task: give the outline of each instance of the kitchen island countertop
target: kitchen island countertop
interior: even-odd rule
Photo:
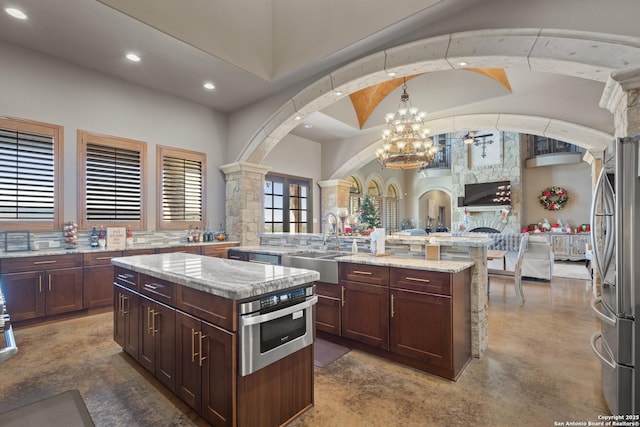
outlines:
[[[374,265],[425,270],[452,273],[457,273],[473,266],[475,262],[471,261],[435,260],[427,260],[423,258],[391,256],[375,256],[367,254],[356,254],[335,258],[339,262],[344,262]]]
[[[162,254],[118,257],[111,260],[114,265],[125,268],[157,278],[230,299],[237,300],[269,293],[294,287],[318,280],[321,276],[316,271],[272,265],[261,264],[182,253]]]

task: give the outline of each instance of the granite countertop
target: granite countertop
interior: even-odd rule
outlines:
[[[121,251],[124,249],[98,248],[92,248],[88,247],[77,247],[73,249],[69,249],[64,247],[56,248],[50,248],[39,250],[30,250],[10,252],[0,252],[0,259],[5,258],[13,258],[37,256],[64,255],[83,253],[94,253],[114,251]],[[217,245],[233,243],[239,243],[232,241],[218,241],[190,243],[186,242],[163,243],[155,244],[136,244],[132,246],[127,246],[124,250],[154,249],[159,248],[181,247],[186,246],[202,246]]]
[[[146,255],[114,258],[110,261],[115,265],[154,277],[226,298],[237,300],[287,289],[319,280],[320,274],[316,271],[272,265],[261,264],[182,253]]]
[[[473,247],[481,247],[493,244],[493,239],[482,236],[442,236],[444,235],[436,236],[427,235],[425,236],[414,236],[392,235],[390,236],[386,236],[385,242],[389,244],[395,244],[399,243],[404,244],[425,244],[430,243],[431,239],[434,239],[435,243],[444,246]]]
[[[462,271],[475,265],[473,261],[427,260],[423,258],[414,258],[391,256],[375,256],[368,254],[356,254],[335,258],[339,262],[344,262],[384,266],[406,268],[434,271],[442,272],[455,273]]]
[[[316,250],[297,247],[266,246],[260,246],[256,245],[254,246],[239,246],[231,248],[235,251],[251,253],[256,253],[274,255],[289,255],[306,252],[327,252],[323,250]]]

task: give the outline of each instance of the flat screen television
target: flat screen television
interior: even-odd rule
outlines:
[[[500,206],[511,205],[511,192],[510,181],[499,181],[495,182],[465,184],[464,206]]]

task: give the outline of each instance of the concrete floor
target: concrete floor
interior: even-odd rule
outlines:
[[[553,426],[555,422],[580,421],[598,421],[598,415],[609,413],[600,390],[600,364],[590,349],[590,337],[600,326],[589,306],[592,296],[588,281],[554,278],[552,283],[524,281],[525,307],[518,307],[512,284],[504,279],[492,279],[489,313],[489,348],[482,359],[474,359],[455,383],[409,368],[397,365],[354,350],[324,368],[315,368],[315,406],[290,425],[297,426]],[[108,312],[16,329],[15,334],[20,353],[0,366],[0,412],[72,389],[79,390],[97,426],[137,426],[206,425],[200,418],[127,357],[112,340],[112,314]]]

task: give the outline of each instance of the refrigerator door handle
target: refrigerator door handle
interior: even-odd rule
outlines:
[[[603,305],[602,304],[602,297],[600,296],[591,301],[591,306],[592,308],[600,319],[611,326],[615,326],[617,321],[615,317],[613,316],[608,316],[601,310],[599,310],[596,306],[599,304]]]
[[[601,332],[597,332],[592,336],[591,341],[591,347],[593,351],[600,360],[615,370],[616,366],[615,362],[604,357],[597,349],[596,344],[597,340],[601,339],[603,337],[602,336]]]

